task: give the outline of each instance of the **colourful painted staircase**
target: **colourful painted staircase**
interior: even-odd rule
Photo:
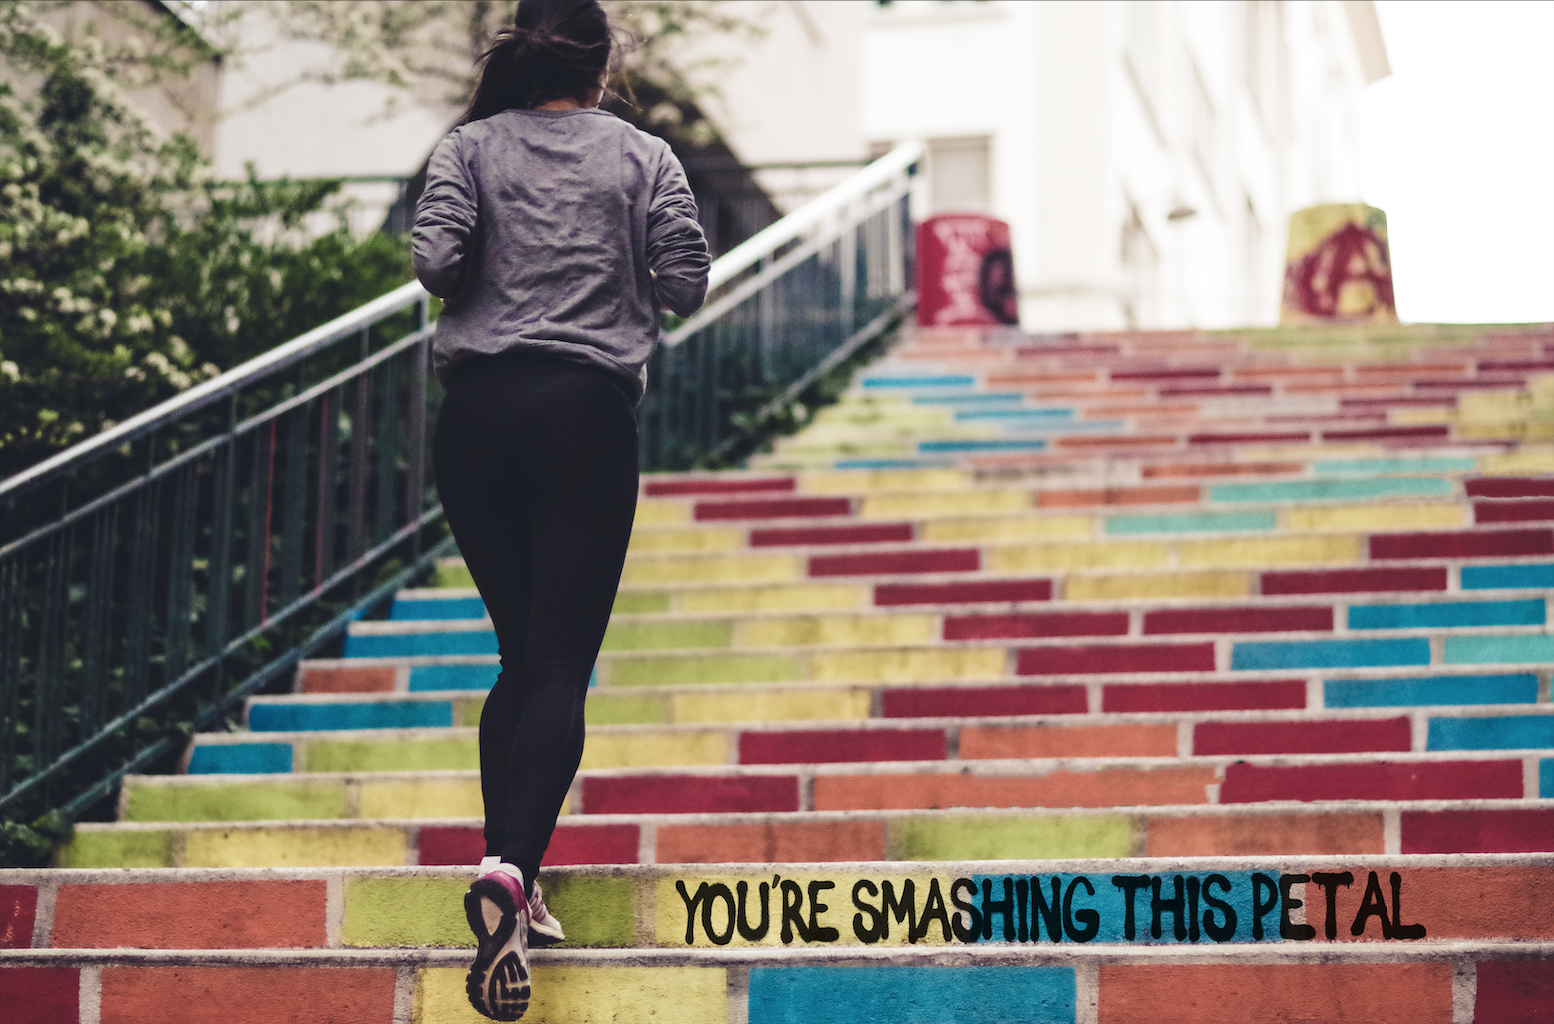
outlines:
[[[937,332],[905,338],[837,404],[743,471],[646,478],[623,584],[589,701],[590,739],[542,878],[571,942],[535,955],[535,1021],[809,1022],[1554,1022],[1554,632],[1554,331],[1546,328],[1058,336]],[[7,1022],[471,1021],[461,982],[470,942],[459,898],[482,851],[475,725],[495,668],[495,640],[460,562],[441,565],[437,587],[401,592],[386,620],[355,623],[340,658],[303,664],[294,694],[252,699],[245,731],[195,736],[183,774],[128,779],[115,823],[82,825],[55,870],[0,872],[0,1001]]]

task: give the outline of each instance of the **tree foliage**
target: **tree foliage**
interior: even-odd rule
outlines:
[[[322,235],[302,231],[304,218],[323,210],[338,182],[215,182],[187,138],[158,139],[121,95],[115,66],[99,48],[66,45],[16,0],[0,0],[0,478],[5,476],[388,290],[410,277],[407,245],[388,235],[353,239],[342,218]]]

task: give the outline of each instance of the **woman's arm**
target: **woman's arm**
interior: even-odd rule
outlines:
[[[474,183],[462,156],[459,135],[451,132],[435,149],[429,161],[426,186],[417,204],[412,235],[413,260],[417,277],[432,295],[447,299],[456,294],[462,285],[476,221],[478,204]]]
[[[697,218],[697,208],[682,167],[666,145],[659,167],[648,212],[646,254],[649,267],[655,275],[654,287],[658,301],[678,316],[688,316],[700,307],[705,297],[711,260],[706,240]]]

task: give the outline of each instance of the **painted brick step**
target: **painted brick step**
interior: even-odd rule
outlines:
[[[796,1020],[819,1024],[909,1020],[916,1008],[929,1004],[959,1022],[1029,1021],[1035,1024],[1267,1024],[1300,1020],[1339,1024],[1538,1024],[1554,996],[1549,943],[1468,942],[1453,948],[1319,944],[1193,949],[1089,947],[1055,950],[984,945],[870,950],[631,951],[550,949],[532,953],[534,996],[525,1020],[542,1024],[637,1024],[650,1011],[682,1024],[784,1024]],[[15,1024],[76,1024],[87,1017],[133,1024],[308,1024],[479,1024],[463,997],[468,951],[419,949],[402,951],[120,952],[46,951],[0,954],[0,999],[29,1009]],[[1162,992],[1191,993],[1163,1006]]]
[[[1012,951],[1065,943],[1190,949],[1198,945],[1291,946],[1328,941],[1339,960],[1348,949],[1447,947],[1464,940],[1545,943],[1554,938],[1554,864],[1537,855],[1339,857],[1136,859],[823,864],[791,863],[553,868],[542,875],[548,905],[568,930],[569,947],[633,949],[835,949],[901,946],[999,945]],[[22,945],[50,949],[289,949],[300,950],[471,947],[461,899],[472,868],[414,868],[56,871],[6,871],[0,876]]]
[[[702,815],[571,816],[563,818],[546,854],[545,865],[730,862],[800,860],[809,862],[1028,859],[1142,856],[1163,857],[1204,856],[1507,853],[1554,852],[1554,806],[1534,800],[1159,806],[1145,809],[908,810]],[[480,818],[272,822],[82,824],[58,858],[61,867],[278,867],[475,864],[485,852]]]
[[[1493,753],[1362,754],[1145,757],[697,766],[650,769],[583,770],[562,812],[573,814],[682,814],[985,807],[1081,807],[1297,801],[1534,799],[1554,797],[1554,759],[1545,751],[1505,751]],[[483,814],[477,772],[471,770],[253,775],[128,776],[121,791],[119,820],[158,822],[473,817]]]
[[[1340,713],[1244,712],[932,718],[744,725],[597,726],[589,732],[581,761],[584,769],[633,768],[731,764],[800,764],[878,761],[997,760],[1017,758],[1306,754],[1461,750],[1554,749],[1554,706],[1542,705],[1507,714],[1497,709],[1457,708],[1437,712],[1355,711]],[[187,769],[192,774],[259,774],[296,771],[454,770],[479,767],[476,728],[356,729],[341,726],[363,709],[437,710],[441,701],[364,702],[357,705],[304,701],[251,708],[250,721],[270,719],[257,711],[317,712],[313,715],[286,714],[278,723],[312,729],[199,734],[194,738]]]

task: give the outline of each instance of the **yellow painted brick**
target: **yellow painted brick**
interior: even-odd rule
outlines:
[[[922,539],[931,543],[1019,541],[1063,538],[1087,538],[1093,535],[1093,521],[1091,517],[1080,515],[1037,516],[1026,515],[1018,517],[992,517],[942,520],[925,524],[921,530]]]
[[[1531,449],[1485,456],[1482,460],[1481,465],[1484,472],[1495,474],[1513,475],[1521,473],[1537,473],[1554,472],[1554,450],[1546,449]]]
[[[746,539],[745,531],[731,528],[667,529],[638,528],[632,533],[628,554],[669,553],[736,550],[745,547]]]
[[[367,819],[400,818],[484,817],[484,811],[478,779],[472,777],[459,779],[371,780],[360,782],[358,817]]]
[[[194,829],[185,833],[182,867],[233,868],[333,867],[402,865],[406,863],[407,845],[404,832],[400,829],[366,826],[334,829],[306,828],[284,828],[225,830]]]
[[[580,768],[586,769],[641,768],[696,765],[728,764],[728,735],[721,732],[650,732],[605,734],[596,730],[587,737]]]
[[[868,690],[777,690],[737,693],[675,694],[670,698],[672,720],[678,723],[703,723],[812,720],[862,720],[870,717],[871,696]]]
[[[1393,425],[1421,425],[1449,423],[1455,419],[1454,410],[1449,406],[1435,407],[1395,408],[1388,410],[1388,424]]]
[[[859,683],[864,682],[923,682],[941,680],[987,680],[1000,678],[1007,674],[1007,654],[1002,648],[954,648],[817,653],[810,656],[810,680],[818,682]]]
[[[1289,530],[1354,530],[1456,528],[1464,527],[1466,518],[1463,507],[1454,503],[1422,503],[1418,504],[1366,505],[1290,508],[1282,512],[1282,528]]]
[[[936,491],[957,491],[971,486],[972,477],[963,471],[952,469],[884,469],[880,470],[849,470],[806,472],[800,475],[798,483],[799,492],[807,494],[848,494],[887,490]]]
[[[872,602],[871,588],[850,584],[799,584],[801,585],[714,589],[681,593],[673,596],[674,610],[684,613],[710,613],[764,611],[828,611],[855,610],[869,606]]]
[[[859,517],[868,520],[884,520],[956,517],[1005,512],[1009,513],[1030,511],[1034,505],[1032,491],[1003,489],[950,492],[928,492],[872,495],[865,497],[861,503]]]
[[[940,636],[940,619],[931,615],[872,615],[868,616],[824,616],[797,618],[754,619],[742,622],[737,626],[736,647],[842,646],[881,644],[913,644],[934,643]]]
[[[691,522],[692,505],[684,501],[640,499],[636,508],[634,523],[635,527],[648,526],[680,525]]]
[[[568,965],[535,964],[532,976],[532,1000],[523,1020],[529,1024],[728,1024],[727,974],[723,968],[673,966],[659,967],[583,967]],[[438,968],[418,970],[411,1016],[412,1024],[486,1024],[486,1019],[470,1008],[465,989],[466,970]]]
[[[787,582],[804,578],[804,562],[802,556],[781,554],[736,556],[628,558],[622,576],[622,584],[639,586],[684,583]]]
[[[1165,567],[1169,559],[1169,546],[1166,542],[1143,541],[1106,541],[1085,543],[1023,545],[991,548],[984,553],[984,562],[988,571],[996,573]]]
[[[1183,572],[1178,573],[1126,574],[1070,577],[1062,582],[1062,598],[1073,601],[1124,600],[1166,598],[1238,598],[1252,596],[1251,575],[1243,573],[1223,573]]]
[[[1361,555],[1361,538],[1353,535],[1315,536],[1238,538],[1223,538],[1178,542],[1179,563],[1184,566],[1262,568],[1285,565],[1349,564],[1360,561]]]
[[[1237,449],[1237,461],[1248,462],[1379,457],[1389,453],[1377,444],[1354,443],[1350,444],[1313,444],[1278,446],[1259,446]]]

